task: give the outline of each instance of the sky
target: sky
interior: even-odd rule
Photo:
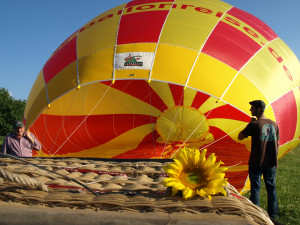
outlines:
[[[38,74],[50,56],[63,41],[78,29],[97,16],[111,8],[128,2],[130,0],[0,0],[0,87],[4,88],[9,91],[12,97],[16,99],[27,99],[33,84]],[[275,32],[293,51],[300,60],[300,0],[226,0],[224,1],[259,18],[272,28]]]

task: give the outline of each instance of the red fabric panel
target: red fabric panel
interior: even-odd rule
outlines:
[[[122,16],[118,33],[118,37],[117,42],[118,45],[125,44],[133,43],[152,42],[158,42],[159,36],[167,15],[169,11],[162,10],[164,11],[153,11],[137,13],[130,14]]]
[[[233,16],[249,25],[249,26],[253,28],[266,38],[269,42],[270,41],[278,37],[276,33],[266,24],[262,21],[256,17],[240,9],[233,7],[228,13],[227,11],[228,14]],[[268,43],[263,43],[266,44]]]
[[[295,134],[297,125],[297,107],[295,98],[294,93],[295,92],[291,91],[286,94],[271,104],[272,107],[275,115],[276,123],[278,124],[280,137],[279,144],[282,145],[294,139]]]
[[[210,96],[206,94],[201,92],[197,92],[196,96],[195,97],[191,106],[192,107],[196,109],[199,109],[202,105]]]
[[[184,95],[184,91],[183,86],[172,84],[169,83],[169,87],[171,91],[174,101],[176,106],[183,105]]]
[[[245,34],[231,26],[223,22],[220,22],[215,29],[207,41],[203,49],[203,52],[210,56],[211,56],[221,61],[235,69],[240,70],[245,63],[261,48],[257,43]]]
[[[250,122],[250,117],[246,114],[233,107],[229,105],[225,105],[218,107],[213,109],[213,110],[206,113],[205,116],[208,118],[206,119],[216,118],[220,118],[237,120],[239,121]]]
[[[231,166],[240,163],[242,163],[238,165],[247,165],[250,153],[243,144],[240,144],[236,142],[226,133],[220,129],[216,127],[210,126],[210,133],[214,136],[215,142],[215,143],[206,145],[208,146],[202,146],[203,149],[207,148],[208,150],[207,154],[209,155],[214,152],[217,157],[217,160],[220,160],[225,163],[225,166]]]
[[[239,191],[241,191],[244,187],[246,180],[248,176],[248,170],[244,171],[230,172],[226,172],[225,170],[225,178],[229,178],[228,179],[227,181],[232,185]]]
[[[156,123],[156,118],[145,115],[121,114],[116,114],[114,115],[92,115],[87,118],[85,122],[83,122],[86,116],[67,116],[41,115],[31,128],[32,131],[40,141],[44,152],[53,154],[57,151],[58,154],[64,154],[72,152],[77,152],[98,146],[103,144],[128,131],[134,128],[147,124]]]
[[[143,80],[116,80],[116,82],[111,87],[121,91],[136,98],[153,106],[158,109],[162,112],[166,110],[168,108],[160,97],[149,85],[147,81]],[[108,81],[109,82],[101,82],[104,84],[109,86],[112,83]]]
[[[59,72],[71,63],[77,59],[76,46],[77,37],[76,37],[71,40],[54,54],[46,63],[43,69],[44,78],[46,83],[47,83]]]

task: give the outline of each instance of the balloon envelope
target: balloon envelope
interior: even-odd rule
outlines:
[[[35,82],[29,95],[25,111],[26,126],[35,134],[42,144],[42,151],[33,153],[35,156],[54,157],[83,157],[136,159],[155,158],[171,158],[180,147],[187,146],[201,149],[208,148],[208,153],[213,153],[230,168],[226,174],[230,183],[240,190],[244,187],[247,176],[247,166],[250,149],[250,139],[239,141],[237,136],[250,120],[250,101],[261,98],[266,104],[266,116],[278,123],[280,130],[280,144],[279,159],[299,144],[300,128],[300,65],[298,59],[287,45],[278,37],[274,31],[259,19],[244,11],[218,0],[164,0],[136,0],[114,8],[98,16],[76,31],[61,44],[44,65]]]

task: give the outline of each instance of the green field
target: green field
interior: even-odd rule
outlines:
[[[278,221],[286,225],[293,225],[300,224],[300,194],[299,190],[300,186],[300,178],[296,177],[300,174],[300,144],[299,146],[286,155],[283,159],[279,160],[279,165],[277,175],[277,194],[279,203],[280,217]],[[261,207],[267,210],[267,196],[264,184],[262,184],[261,193]],[[0,137],[0,148],[2,147],[3,137]],[[249,193],[247,193],[245,197],[249,197]]]

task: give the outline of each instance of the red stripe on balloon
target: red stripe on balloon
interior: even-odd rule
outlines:
[[[210,56],[211,56],[219,60],[237,70],[240,70],[243,66],[243,65],[262,47],[245,34],[233,27],[223,22],[220,22],[215,29],[207,41],[203,49],[203,52]]]
[[[268,41],[272,41],[272,40],[277,38],[278,37],[276,33],[267,25],[262,21],[256,17],[240,9],[234,7],[234,8],[227,12],[228,14],[233,16],[244,22],[250,26],[245,26],[243,29],[253,34],[254,39],[257,36],[251,32],[255,32],[259,37],[260,34],[264,36]],[[254,31],[253,29],[250,28],[254,28]],[[251,29],[252,30],[249,30],[247,29]],[[256,33],[259,32],[259,34]],[[263,43],[266,44],[268,43]]]
[[[191,106],[192,107],[196,109],[199,109],[205,101],[209,98],[210,98],[210,96],[206,94],[201,92],[197,92],[194,98],[193,102]]]
[[[180,106],[178,105],[183,105],[184,95],[184,91],[183,86],[181,86],[169,83],[170,84],[168,84],[172,94],[174,101],[175,105]]]
[[[157,43],[165,20],[168,13],[165,9],[161,11],[141,11],[141,13],[135,13],[124,15],[121,18],[118,34],[117,43],[119,45],[124,44],[135,43],[152,42]]]
[[[228,183],[229,183],[235,187],[238,191],[240,191],[244,188],[245,182],[248,176],[248,170],[244,171],[230,172],[225,172],[225,178],[228,178]]]
[[[275,115],[276,123],[277,123],[279,128],[280,136],[279,144],[282,145],[288,142],[293,140],[294,138],[297,126],[297,106],[295,96],[293,91],[290,91],[274,102],[271,105],[273,109]]]
[[[68,116],[42,115],[38,119],[34,124],[31,129],[44,146],[42,150],[47,149],[48,152],[60,154],[65,154],[75,152],[79,152],[83,150],[99,146],[134,128],[147,124],[156,123],[156,118],[147,115],[123,114],[113,114],[111,115],[90,115],[89,117],[83,116]],[[45,128],[47,129],[45,139],[44,136]],[[133,144],[128,142],[128,146]],[[45,120],[44,116],[46,116],[47,120]],[[63,122],[63,127],[61,127]]]
[[[156,108],[162,112],[166,110],[168,108],[166,105],[157,93],[150,87],[148,82],[144,80],[117,80],[111,87],[115,89],[119,90],[144,102],[149,104]],[[106,85],[110,85],[112,83],[108,81],[109,82],[101,82]]]
[[[224,105],[222,106],[212,109],[213,110],[208,112],[204,115],[209,119],[216,118],[220,118],[236,120],[241,121],[248,122],[250,121],[250,117],[246,114],[235,108],[229,105]]]
[[[43,69],[44,78],[46,83],[48,83],[54,76],[71,63],[77,59],[76,46],[77,37],[76,37],[72,39],[57,51],[46,63]]]
[[[235,142],[227,133],[216,127],[212,126],[210,126],[210,132],[213,136],[215,141],[214,143],[207,144],[200,148],[204,149],[207,148],[208,150],[207,154],[215,153],[215,156],[216,154],[218,160],[220,160],[225,163],[225,166],[232,166],[236,164],[241,165],[247,165],[250,153],[246,148],[245,145]]]

